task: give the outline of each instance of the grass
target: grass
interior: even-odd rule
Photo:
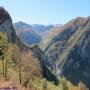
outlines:
[[[58,58],[61,58],[57,61],[60,61],[57,63],[62,63],[62,65],[60,67],[62,68],[64,64],[68,58],[68,57],[74,49],[74,46],[78,44],[77,43],[80,39],[80,38],[84,32],[85,31],[81,29],[79,30],[73,35],[71,37],[68,41],[66,47],[66,48],[63,52],[62,56]]]

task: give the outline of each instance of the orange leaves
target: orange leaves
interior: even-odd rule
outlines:
[[[35,58],[33,57],[31,51],[22,53],[21,52],[20,59],[23,66],[21,67],[23,67],[23,71],[30,73],[33,75],[37,76],[41,76],[40,71],[41,73],[39,61]]]

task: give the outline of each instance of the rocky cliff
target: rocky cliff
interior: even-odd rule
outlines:
[[[10,16],[6,10],[2,7],[0,7],[0,31],[4,32],[7,36],[9,41],[11,42],[15,42],[16,35],[12,25],[12,21]]]
[[[78,17],[80,18],[77,18],[64,25],[62,31],[59,33],[52,39],[50,43],[46,49],[45,54],[45,59],[47,63],[48,66],[56,72],[55,74],[58,76],[62,75],[62,74],[69,80],[74,84],[78,84],[79,81],[83,81],[89,88],[90,80],[90,17],[84,18]]]
[[[21,40],[17,37],[14,29],[12,24],[12,20],[8,12],[2,7],[0,7],[0,32],[1,32],[5,33],[8,38],[8,40],[10,43],[14,43],[14,44],[18,45],[19,48],[21,52],[27,51],[31,51],[33,56],[36,58],[37,58],[37,59],[40,63],[40,64],[42,71],[42,75],[48,80],[56,82],[54,83],[56,84],[60,83],[59,82],[55,75],[53,74],[52,73],[47,67],[48,66],[44,63],[43,58],[44,53],[43,52],[37,45],[34,45],[30,46],[24,42],[22,41],[24,40]]]

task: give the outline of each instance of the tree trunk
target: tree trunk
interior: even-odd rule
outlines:
[[[4,65],[4,60],[2,60],[2,66],[3,70],[2,68],[3,72],[3,78],[4,76],[4,68],[5,70]]]
[[[19,73],[19,77],[20,85],[22,83],[22,79],[21,72],[21,66],[20,64]]]
[[[7,56],[5,59],[5,79],[7,79]]]

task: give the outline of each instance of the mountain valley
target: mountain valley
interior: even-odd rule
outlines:
[[[19,88],[15,90],[89,90],[90,88],[90,17],[78,17],[74,19],[63,25],[59,24],[60,25],[46,25],[36,24],[30,25],[23,22],[12,23],[12,21],[11,17],[7,11],[2,7],[0,7],[0,60],[0,80],[3,82],[0,82],[0,88],[4,86],[7,87],[13,88],[14,87]]]

